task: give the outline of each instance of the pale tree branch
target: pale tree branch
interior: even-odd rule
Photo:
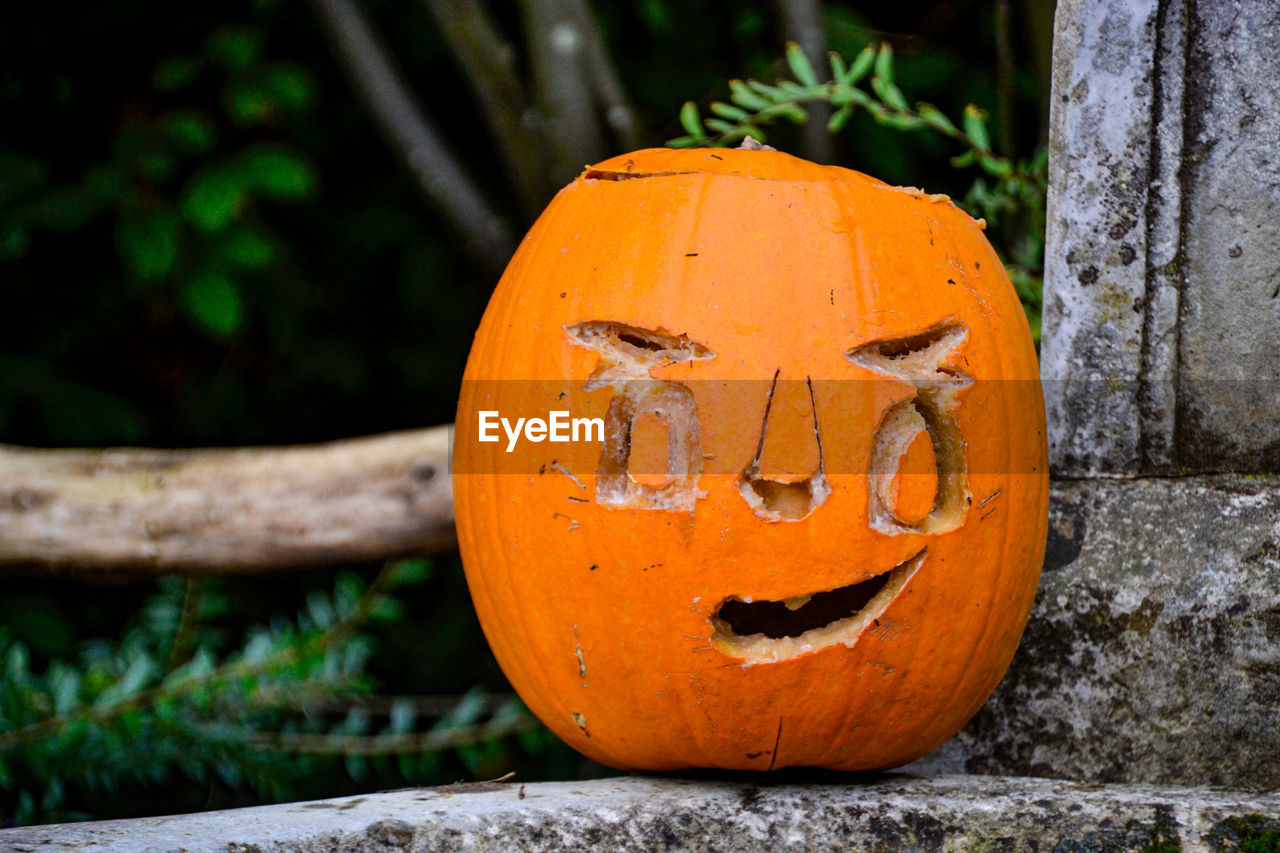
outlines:
[[[821,71],[829,66],[825,36],[822,23],[821,3],[817,0],[777,0],[785,38],[798,44],[821,78],[826,80]],[[806,158],[819,163],[830,164],[835,157],[833,139],[826,126],[832,111],[828,104],[817,102],[807,106],[809,117],[802,130],[801,144]]]
[[[516,191],[525,213],[530,219],[539,212],[554,188],[547,180],[546,159],[540,135],[532,131],[530,109],[524,89],[517,74],[515,49],[494,24],[483,0],[423,0],[465,77],[492,134],[507,177]]]
[[[568,12],[563,0],[520,0],[526,42],[529,52],[543,134],[550,146],[549,159],[552,179],[562,184],[576,176],[584,167],[601,159],[606,151],[602,131],[594,106],[583,54],[585,37],[582,28]]]
[[[570,15],[577,24],[584,41],[584,60],[600,107],[607,123],[619,144],[628,152],[641,147],[639,125],[635,111],[628,98],[592,11],[585,0],[563,0]]]
[[[1016,155],[1015,98],[1015,82],[1016,62],[1013,45],[1013,12],[1011,0],[995,0],[995,22],[997,113],[999,119],[998,152],[1006,158],[1012,158]]]
[[[385,47],[353,0],[311,0],[314,7],[353,86],[384,138],[402,161],[433,210],[437,211],[447,226],[461,236],[471,257],[496,279],[516,246],[511,230],[466,173],[462,164],[448,147],[435,124],[414,99],[400,72],[395,68]]]
[[[219,575],[387,559],[448,549],[455,544],[449,460],[451,426],[296,447],[199,450],[41,450],[0,445],[0,567],[10,572],[37,570],[94,577],[172,573]]]

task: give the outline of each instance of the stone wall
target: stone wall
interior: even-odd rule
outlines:
[[[1048,554],[1037,603],[1014,664],[993,698],[959,736],[916,766],[920,770],[1050,776],[1104,782],[1150,782],[1280,788],[1280,477],[1280,306],[1280,4],[1258,0],[1061,0],[1057,12],[1050,148],[1050,182],[1042,368],[1048,412],[1053,493]]]

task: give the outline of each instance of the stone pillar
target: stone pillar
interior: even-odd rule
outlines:
[[[920,765],[938,770],[1053,776],[1104,782],[1151,782],[1280,787],[1280,477],[1280,243],[1280,7],[1272,0],[1059,0],[1055,36],[1043,353],[1053,484],[1049,548],[1040,593],[1015,664],[994,697],[963,733]]]
[[[1255,0],[1062,0],[1058,7],[1052,109],[1049,220],[1043,354],[1053,470],[1064,477],[1222,472],[1275,472],[1280,469],[1280,145],[1280,21],[1274,1]]]

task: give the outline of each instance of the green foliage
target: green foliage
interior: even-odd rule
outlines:
[[[1244,853],[1280,853],[1280,819],[1255,813],[1238,817],[1228,817],[1216,824],[1209,833],[1207,838],[1213,849],[1240,851]]]
[[[0,203],[9,207],[0,218],[0,260],[21,258],[27,250],[33,230],[80,230],[102,215],[113,217],[118,261],[139,284],[139,293],[167,284],[194,328],[218,340],[239,332],[248,317],[242,293],[248,271],[263,271],[280,262],[270,227],[256,209],[264,203],[289,204],[307,200],[317,187],[316,171],[306,156],[289,143],[244,140],[243,130],[295,121],[314,107],[315,85],[309,72],[296,64],[271,60],[264,54],[264,33],[260,28],[227,24],[206,37],[201,55],[172,55],[159,61],[150,76],[152,88],[173,105],[159,114],[129,117],[118,133],[109,159],[74,181],[53,181],[40,162],[14,151],[0,150]],[[222,115],[209,112],[198,86],[217,86]]]
[[[366,629],[402,618],[395,590],[427,580],[430,566],[423,559],[390,563],[367,587],[355,574],[339,574],[331,592],[312,591],[298,617],[233,633],[219,626],[228,604],[211,582],[167,578],[119,640],[86,640],[73,657],[52,659],[38,672],[26,643],[0,632],[0,786],[5,792],[0,814],[19,823],[85,817],[66,807],[70,792],[110,792],[124,785],[161,785],[177,773],[200,784],[215,778],[228,785],[247,785],[265,799],[288,799],[312,776],[338,761],[354,779],[364,778],[372,763],[399,757],[399,771],[409,780],[419,779],[424,760],[443,750],[455,750],[467,765],[483,766],[483,754],[503,750],[502,738],[533,733],[537,723],[513,698],[496,704],[476,689],[442,709],[439,701],[422,706],[414,697],[375,698],[366,666],[374,644]],[[378,724],[372,711],[380,704],[385,722]]]
[[[833,110],[827,125],[829,132],[841,133],[858,110],[864,111],[880,124],[900,132],[928,131],[953,140],[965,149],[950,161],[956,168],[978,167],[984,176],[975,178],[960,204],[994,230],[996,247],[1023,304],[1035,341],[1040,337],[1047,172],[1047,149],[1042,148],[1030,159],[1013,161],[992,151],[986,113],[972,104],[966,107],[959,125],[935,106],[921,101],[913,108],[895,81],[894,55],[890,44],[868,45],[849,63],[838,53],[830,53],[830,80],[819,82],[816,71],[797,44],[788,43],[785,59],[794,79],[780,79],[771,85],[753,79],[729,81],[730,102],[710,102],[711,116],[704,118],[693,101],[683,104],[679,121],[687,134],[667,142],[674,147],[729,145],[750,137],[761,143],[767,142],[766,129],[780,118],[800,124],[809,119],[804,104],[827,103]]]

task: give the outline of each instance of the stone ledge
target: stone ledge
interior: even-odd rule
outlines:
[[[348,798],[170,817],[16,829],[0,832],[0,848],[13,853],[120,853],[124,851],[213,853],[304,853],[472,850],[477,851],[649,850],[680,849],[694,851],[912,850],[967,849],[1092,851],[1237,849],[1243,841],[1280,843],[1280,793],[1252,794],[1197,788],[1092,785],[1039,779],[970,776],[921,777],[887,773],[850,784],[778,783],[631,777],[571,783],[486,783],[403,790]]]

